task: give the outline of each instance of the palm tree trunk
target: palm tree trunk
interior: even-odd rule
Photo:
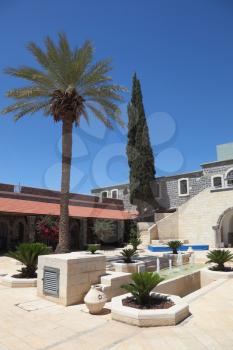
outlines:
[[[69,203],[70,181],[71,164],[72,154],[72,122],[68,120],[63,120],[62,125],[62,167],[61,188],[60,211],[59,234],[59,241],[58,245],[56,249],[56,253],[65,253],[69,252],[70,237],[69,226]]]

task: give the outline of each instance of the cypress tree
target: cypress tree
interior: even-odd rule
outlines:
[[[135,205],[136,205],[140,215],[143,216],[150,212],[158,206],[153,194],[152,185],[155,179],[155,172],[153,151],[151,147],[149,133],[143,104],[143,100],[140,83],[135,73],[133,77],[132,94],[131,100],[128,106],[128,139],[127,150],[128,162],[130,170],[130,202]]]

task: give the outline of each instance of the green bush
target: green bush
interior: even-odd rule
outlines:
[[[171,240],[173,241],[169,241],[167,244],[172,250],[173,254],[178,254],[177,248],[178,250],[183,244],[181,241],[177,240]]]
[[[88,244],[87,249],[87,250],[93,254],[95,254],[96,251],[100,249],[100,244]]]
[[[130,241],[129,241],[135,251],[139,248],[138,247],[142,242],[142,240],[140,238],[140,234],[137,229],[132,229],[131,232],[130,237]]]
[[[233,254],[228,250],[222,249],[224,250],[218,249],[210,251],[207,255],[208,261],[205,263],[214,263],[218,264],[214,267],[214,270],[223,271],[225,270],[225,268],[224,264],[228,262],[232,262],[233,260]]]
[[[51,254],[51,249],[46,245],[42,243],[22,243],[17,247],[15,251],[11,251],[7,254],[8,256],[17,260],[21,262],[24,266],[19,272],[21,273],[21,277],[24,278],[32,278],[36,277],[36,273],[38,262],[38,256],[41,255]]]
[[[137,256],[137,254],[135,250],[130,248],[126,248],[122,250],[120,254],[121,254],[125,263],[132,263],[132,258]]]
[[[124,285],[120,286],[128,292],[132,294],[138,304],[143,306],[148,305],[150,305],[151,298],[150,294],[153,289],[161,282],[164,280],[159,274],[151,272],[137,272],[132,274],[132,281],[134,282]]]

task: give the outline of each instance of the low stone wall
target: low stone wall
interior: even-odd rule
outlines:
[[[183,297],[201,288],[201,284],[200,271],[196,271],[188,275],[182,276],[169,280],[164,281],[159,284],[153,291],[160,293],[176,295]]]
[[[121,295],[125,293],[125,291],[120,287],[124,284],[127,284],[131,282],[131,273],[123,273],[117,272],[107,271],[106,275],[102,276],[101,279],[101,284],[103,292],[106,294],[108,302],[109,300],[110,302],[112,298]]]
[[[85,252],[74,252],[76,253],[64,254],[58,254],[42,256],[39,257],[38,266],[37,295],[54,302],[62,304],[66,306],[83,302],[84,297],[85,295],[93,284],[98,284],[102,275],[106,273],[106,259],[104,255],[96,254],[89,254]],[[50,293],[44,291],[44,267],[56,268],[59,273],[59,282],[58,295],[53,295]],[[54,276],[53,278],[53,284],[54,282]]]

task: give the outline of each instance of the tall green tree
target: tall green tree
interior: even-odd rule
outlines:
[[[155,172],[153,151],[151,147],[149,133],[144,108],[140,82],[134,73],[133,79],[131,100],[128,106],[128,139],[127,150],[128,162],[130,170],[130,200],[132,204],[136,205],[141,216],[142,216],[158,206],[153,194],[152,185],[155,179]]]
[[[72,151],[72,131],[74,126],[80,126],[81,116],[89,123],[89,111],[109,128],[113,128],[112,120],[123,126],[123,123],[120,117],[120,110],[116,103],[122,100],[121,92],[125,90],[123,87],[113,84],[112,79],[109,75],[111,69],[111,60],[105,59],[94,63],[93,58],[93,46],[89,41],[85,42],[83,46],[72,50],[66,37],[63,33],[58,33],[58,44],[54,43],[50,37],[45,38],[45,49],[42,49],[33,42],[29,43],[27,48],[34,57],[38,65],[38,68],[26,66],[22,66],[18,68],[7,68],[6,73],[12,76],[26,80],[28,84],[20,88],[16,88],[7,92],[7,96],[14,99],[14,103],[7,107],[1,112],[4,114],[13,113],[16,121],[26,115],[42,111],[45,116],[52,116],[54,122],[61,122],[62,128],[62,164],[61,187],[60,213],[59,234],[59,242],[57,248],[57,252],[69,252],[69,206],[70,178]]]

